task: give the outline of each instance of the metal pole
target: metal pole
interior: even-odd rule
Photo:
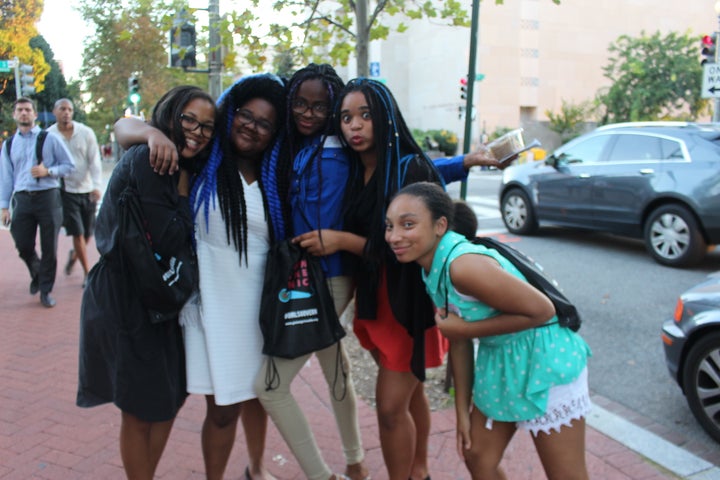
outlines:
[[[20,69],[20,63],[18,58],[17,55],[14,59],[15,82],[16,94],[16,99],[20,98],[21,96],[21,92]]]
[[[222,80],[221,76],[222,66],[222,61],[220,47],[219,22],[219,0],[209,0],[208,5],[209,23],[209,94],[215,99],[219,98],[222,92]]]
[[[720,62],[720,53],[718,50],[718,43],[720,43],[720,12],[718,9],[720,8],[720,1],[715,4],[715,8],[717,16],[718,22],[718,29],[719,31],[715,32],[714,40],[715,44],[715,57],[714,59],[716,67]],[[720,122],[720,98],[716,97],[714,99],[713,122]]]
[[[463,153],[468,153],[470,150],[472,130],[473,104],[474,88],[476,81],[476,64],[478,37],[480,0],[473,0],[471,24],[470,48],[467,81],[467,93],[465,113],[465,124],[463,148]],[[460,195],[461,199],[465,200],[467,192],[467,181],[463,180],[461,184]]]

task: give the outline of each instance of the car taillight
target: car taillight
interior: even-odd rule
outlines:
[[[673,317],[675,322],[678,323],[681,321],[684,308],[684,305],[682,299],[678,299],[675,309]]]

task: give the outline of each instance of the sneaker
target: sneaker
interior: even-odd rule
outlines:
[[[64,269],[64,273],[67,275],[71,275],[74,265],[77,259],[74,256],[74,250],[70,249],[67,262]]]
[[[47,308],[51,308],[55,306],[56,304],[56,300],[51,297],[49,293],[46,293],[42,292],[40,296],[40,300],[42,305]]]

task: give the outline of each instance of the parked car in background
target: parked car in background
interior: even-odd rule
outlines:
[[[662,336],[667,366],[672,377],[682,389],[692,413],[707,433],[720,443],[720,271],[706,280],[683,293],[679,297],[673,318],[665,321],[662,328]]]
[[[689,266],[701,261],[709,246],[720,242],[720,124],[699,124],[683,122],[631,122],[600,127],[569,142],[555,150],[543,161],[511,166],[504,170],[499,194],[501,214],[508,231],[517,234],[532,234],[544,223],[587,229],[643,239],[650,254],[659,263],[675,267]]]

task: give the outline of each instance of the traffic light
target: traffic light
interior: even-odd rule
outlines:
[[[467,78],[464,77],[460,79],[460,85],[461,83],[460,90],[461,92],[460,97],[463,101],[467,99],[467,85],[468,83]]]
[[[23,96],[27,96],[31,95],[35,93],[34,78],[32,74],[34,70],[33,65],[24,64],[20,64],[18,68],[19,73],[20,77],[20,94]]]
[[[714,32],[710,35],[704,35],[701,40],[701,53],[703,57],[701,65],[708,63],[716,63],[716,53],[718,33]]]
[[[169,66],[172,67],[192,68],[196,67],[196,30],[194,25],[189,20],[187,12],[183,9],[174,20],[173,25],[170,31],[170,45]]]
[[[128,100],[131,104],[135,105],[139,104],[141,99],[139,79],[134,75],[133,75],[128,78]]]

